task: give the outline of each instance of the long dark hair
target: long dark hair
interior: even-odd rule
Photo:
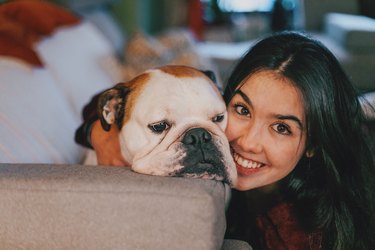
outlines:
[[[306,230],[322,230],[325,249],[369,249],[375,246],[374,227],[374,200],[371,193],[374,189],[374,162],[367,144],[361,127],[364,117],[356,91],[334,55],[320,42],[311,38],[304,34],[295,32],[280,32],[272,35],[260,41],[251,48],[236,66],[229,79],[224,94],[225,102],[229,103],[235,90],[239,86],[252,74],[262,70],[272,70],[291,80],[303,95],[307,126],[307,149],[315,153],[311,158],[303,157],[292,172],[283,180],[287,196],[295,205],[301,222]]]

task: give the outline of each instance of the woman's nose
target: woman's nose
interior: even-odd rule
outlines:
[[[254,125],[252,126],[247,128],[243,130],[239,138],[238,139],[238,143],[242,148],[245,152],[259,153],[262,151],[263,147],[263,142],[261,130]]]

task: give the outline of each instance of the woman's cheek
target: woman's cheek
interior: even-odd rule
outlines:
[[[229,113],[228,117],[228,121],[227,126],[225,130],[225,133],[227,137],[229,142],[236,136],[234,136],[236,129],[235,131],[234,121],[233,123],[233,118]]]

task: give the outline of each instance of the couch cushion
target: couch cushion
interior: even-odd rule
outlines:
[[[0,244],[3,249],[77,249],[164,249],[220,249],[223,242],[225,227],[225,203],[227,199],[227,186],[220,182],[200,179],[150,176],[135,173],[126,168],[73,165],[22,165],[0,164]]]
[[[33,68],[27,64],[14,58],[0,57],[0,98],[1,102],[0,109],[0,162],[17,163],[76,163],[80,161],[83,153],[81,148],[76,145],[73,139],[75,129],[79,126],[80,118],[73,110],[61,91],[52,75],[45,68]]]
[[[80,114],[84,106],[91,98],[96,93],[112,86],[120,80],[119,65],[115,55],[114,49],[110,43],[94,25],[88,22],[82,22],[81,24],[71,27],[60,28],[56,33],[40,42],[36,48],[45,65],[45,68],[49,70],[57,82],[59,87],[71,104],[75,113]]]
[[[334,39],[349,50],[354,51],[371,52],[375,52],[375,19],[370,18],[365,16],[344,14],[336,13],[330,13],[325,16],[324,24],[325,22],[325,30],[326,34]]]

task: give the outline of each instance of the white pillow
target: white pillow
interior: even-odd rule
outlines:
[[[56,82],[67,97],[73,108],[74,112],[81,114],[82,108],[91,98],[96,93],[112,86],[116,83],[121,80],[119,76],[120,74],[119,63],[116,59],[114,49],[109,41],[93,24],[84,21],[80,24],[75,26],[66,27],[58,29],[53,35],[40,42],[35,48],[46,67],[57,80]]]
[[[57,86],[56,81],[46,69],[42,69],[32,68],[26,64],[16,59],[4,57],[0,57],[0,162],[7,163],[77,163],[81,160],[83,153],[83,148],[79,147],[74,141],[74,133],[80,122],[80,118],[73,111],[71,107]]]

